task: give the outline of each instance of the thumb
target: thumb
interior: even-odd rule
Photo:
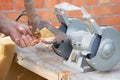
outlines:
[[[22,27],[18,27],[18,31],[22,34],[27,34],[26,30]]]

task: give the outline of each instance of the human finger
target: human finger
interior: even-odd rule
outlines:
[[[26,44],[27,47],[32,46],[31,43],[33,40],[29,35],[23,35],[23,39],[25,44]]]
[[[26,47],[27,47],[23,39],[21,38],[19,42],[20,42],[19,46],[23,48]]]
[[[27,34],[27,38],[29,39],[30,46],[31,46],[35,45],[31,43],[35,40],[34,39],[32,36],[28,35]]]
[[[34,45],[39,43],[40,41],[38,38],[32,37],[33,40],[31,41],[31,45]]]
[[[25,46],[27,46],[28,48],[29,44],[29,39],[25,36],[27,35],[22,35],[22,39],[24,42]]]
[[[12,32],[11,30],[10,36],[13,41],[18,45],[20,44],[19,39],[21,38],[21,34],[19,33],[15,30],[13,30]]]
[[[30,35],[33,35],[28,25],[22,24],[22,25],[27,33]]]

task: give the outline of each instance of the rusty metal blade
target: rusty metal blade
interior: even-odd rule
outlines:
[[[56,39],[55,37],[55,41],[59,41],[68,39],[67,35],[58,29],[51,25],[46,21],[42,20],[37,14],[35,10],[34,4],[34,0],[24,0],[24,3],[28,18],[28,24],[34,28],[32,30],[33,34],[36,30],[37,29],[43,29],[41,28],[45,27],[50,30],[54,35],[55,33]]]

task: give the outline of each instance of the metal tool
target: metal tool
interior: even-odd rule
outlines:
[[[92,17],[83,7],[79,7],[72,5],[68,3],[60,3],[55,6],[55,10],[58,20],[62,23],[62,27],[59,29],[66,33],[69,38],[69,40],[70,41],[61,43],[58,45],[54,45],[54,49],[56,52],[58,54],[67,60],[64,61],[64,64],[71,67],[79,70],[82,72],[86,72],[91,70],[106,71],[110,70],[119,62],[120,58],[120,47],[119,43],[120,39],[120,34],[114,27],[110,26],[99,26]],[[82,19],[75,18],[71,18],[66,15],[66,11],[72,11],[70,10],[75,11],[73,10],[78,10],[82,12],[83,14]]]
[[[64,33],[58,29],[51,25],[46,21],[41,19],[39,15],[37,13],[34,6],[34,0],[24,0],[25,9],[27,14],[28,19],[28,23],[31,27],[32,26],[31,30],[33,33],[34,34],[35,33],[37,29],[47,28],[48,29],[54,34],[55,34],[56,37],[55,38],[53,42],[58,42],[63,41],[68,39],[68,38],[65,33]],[[39,37],[39,32],[38,35]]]

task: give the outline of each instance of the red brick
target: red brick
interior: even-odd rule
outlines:
[[[73,0],[73,4],[77,6],[81,6],[84,5],[85,1],[83,0]]]
[[[58,0],[46,0],[46,8],[54,8],[54,7],[58,2]]]
[[[24,4],[24,0],[16,0],[16,8],[17,10],[21,10],[25,9]],[[44,1],[42,0],[35,0],[34,2],[35,8],[43,8],[44,6]]]
[[[99,0],[99,2],[97,3],[104,4],[110,3],[110,0]]]
[[[112,3],[119,3],[120,1],[120,0],[112,0]]]
[[[91,10],[89,6],[83,6],[88,13],[90,13]]]
[[[44,6],[44,0],[34,0],[35,2],[35,8],[43,8]]]
[[[120,31],[120,25],[115,25],[117,26],[113,26],[119,31]]]
[[[120,14],[120,5],[117,5],[116,8],[116,13],[119,14]]]
[[[23,23],[27,23],[28,21],[28,17],[27,16],[23,16],[17,21]]]
[[[94,18],[97,24],[100,25],[102,24],[102,22],[101,18]]]
[[[102,19],[103,25],[116,25],[120,24],[120,16],[110,16],[108,17],[103,17]]]
[[[14,0],[0,0],[0,10],[12,10],[14,7]]]
[[[16,0],[16,8],[17,10],[21,10],[25,9],[24,4],[24,0]]]
[[[60,0],[60,2],[66,2],[71,3],[71,0]]]
[[[59,26],[60,28],[61,23],[57,21],[58,22],[50,22],[51,26],[52,24],[53,26],[58,28]]]
[[[7,12],[6,15],[11,19],[15,20],[16,18],[19,14],[19,12]]]
[[[15,20],[19,14],[19,12],[7,12],[6,14],[10,19]],[[28,20],[27,16],[23,16],[17,21],[20,22],[28,22]]]
[[[92,12],[91,12],[93,16],[102,16],[107,15],[114,14],[114,6],[95,6],[93,7],[92,8]]]
[[[41,17],[42,19],[47,20],[57,20],[56,16],[54,12],[54,10],[39,10],[38,13]]]
[[[90,0],[86,0],[86,4],[91,5],[97,4],[97,1],[99,0],[91,0],[93,1]]]

